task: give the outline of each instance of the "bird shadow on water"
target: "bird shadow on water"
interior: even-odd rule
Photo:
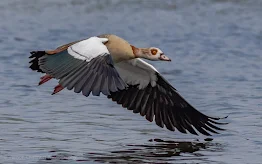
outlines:
[[[117,150],[106,151],[99,153],[84,153],[82,157],[77,157],[73,155],[61,153],[54,151],[51,153],[57,153],[49,158],[43,159],[45,160],[52,161],[56,163],[62,160],[85,161],[101,163],[172,163],[177,160],[178,161],[190,162],[197,161],[208,161],[207,157],[203,154],[201,154],[200,150],[213,151],[219,151],[223,150],[223,146],[221,144],[213,142],[212,139],[208,139],[203,142],[197,141],[177,141],[157,139],[150,139],[147,143],[139,145],[126,145],[121,148]]]

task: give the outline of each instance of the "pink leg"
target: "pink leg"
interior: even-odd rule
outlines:
[[[50,80],[51,78],[52,80],[52,76],[51,76],[47,74],[46,75],[41,77],[40,79],[41,79],[39,83],[39,85],[41,85]]]
[[[61,85],[59,83],[54,89],[53,93],[51,94],[53,95],[59,92],[65,88]]]

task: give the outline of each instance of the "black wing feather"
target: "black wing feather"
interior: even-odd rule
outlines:
[[[208,136],[211,134],[209,132],[215,133],[219,133],[215,130],[225,130],[214,125],[215,124],[226,124],[224,123],[220,123],[214,120],[218,120],[221,118],[210,117],[201,113],[192,106],[178,93],[176,89],[169,84],[162,76],[156,73],[157,79],[155,87],[152,87],[150,83],[144,89],[139,89],[137,85],[135,86],[130,85],[124,90],[113,92],[108,97],[115,101],[119,104],[121,104],[129,110],[133,110],[134,113],[140,113],[140,115],[145,117],[148,121],[153,121],[154,117],[157,125],[161,127],[165,127],[173,132],[176,129],[183,133],[189,133],[197,135],[195,129],[201,133]]]

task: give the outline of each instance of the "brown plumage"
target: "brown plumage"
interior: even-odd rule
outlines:
[[[126,60],[128,60],[136,58],[136,56],[137,55],[133,54],[137,52],[134,52],[130,44],[125,40],[115,35],[109,34],[105,34],[103,35],[97,36],[103,38],[107,38],[108,40],[109,41],[105,43],[105,45],[110,53],[112,57],[114,62],[117,63]]]

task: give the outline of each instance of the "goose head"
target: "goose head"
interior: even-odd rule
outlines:
[[[149,47],[149,52],[150,53],[146,54],[146,58],[150,60],[156,60],[167,61],[171,61],[171,59],[166,56],[160,49],[155,47],[151,47],[150,49]]]
[[[136,58],[142,58],[155,61],[171,61],[171,59],[166,56],[163,52],[163,51],[158,48],[154,47],[146,48],[137,48],[133,46],[131,46],[133,50],[133,52]]]

